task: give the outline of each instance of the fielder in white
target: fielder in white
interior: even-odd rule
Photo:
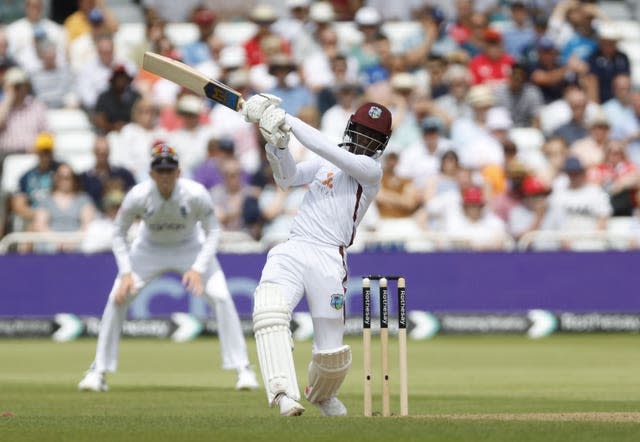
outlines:
[[[305,295],[313,321],[314,333],[311,362],[308,367],[308,384],[304,391],[306,399],[327,416],[347,415],[346,407],[336,396],[351,364],[351,348],[343,343],[344,321],[344,300],[347,276],[346,249],[353,241],[357,227],[379,190],[382,172],[378,159],[385,148],[391,133],[391,114],[384,106],[374,103],[364,104],[351,116],[344,133],[344,142],[337,146],[328,140],[317,130],[279,108],[279,98],[262,93],[248,100],[244,109],[245,118],[251,122],[259,122],[260,130],[267,143],[265,149],[276,181],[282,189],[292,186],[309,185],[309,189],[298,211],[288,240],[270,250],[255,296],[253,317],[258,356],[269,405],[278,405],[282,416],[296,416],[303,413],[292,353],[293,343],[290,331],[291,312]],[[289,132],[319,157],[296,164],[288,149]]]
[[[235,389],[255,389],[259,387],[255,374],[249,365],[246,346],[238,314],[227,286],[224,274],[215,255],[219,234],[219,224],[214,214],[211,196],[202,185],[187,179],[179,178],[180,173],[178,157],[174,149],[166,144],[160,144],[153,147],[150,175],[151,179],[134,186],[126,196],[116,218],[116,232],[113,242],[113,249],[118,268],[118,273],[108,299],[101,321],[95,360],[78,386],[79,390],[106,391],[105,373],[116,371],[120,337],[128,306],[134,295],[155,278],[169,271],[179,272],[186,289],[198,297],[204,293],[218,320],[223,369],[237,369],[238,377]],[[141,220],[139,232],[129,249],[126,239],[128,230],[137,219]]]

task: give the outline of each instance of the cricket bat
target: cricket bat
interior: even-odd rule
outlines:
[[[152,52],[146,51],[143,57],[143,69],[176,83],[184,87],[201,96],[206,97],[227,107],[235,111],[240,112],[244,105],[244,100],[239,92],[221,82],[209,78],[192,67],[173,59]]]

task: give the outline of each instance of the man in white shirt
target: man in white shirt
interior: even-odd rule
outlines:
[[[118,273],[106,305],[101,322],[95,359],[88,372],[78,386],[79,390],[100,392],[108,390],[104,373],[116,371],[121,330],[130,301],[139,291],[158,276],[169,271],[177,271],[183,275],[182,282],[187,290],[197,296],[204,295],[215,312],[219,327],[223,365],[224,369],[236,369],[238,373],[237,389],[256,389],[258,385],[255,375],[249,365],[247,350],[238,315],[227,286],[225,276],[215,255],[215,251],[219,240],[219,225],[214,213],[211,197],[203,186],[191,180],[179,178],[180,173],[178,157],[174,149],[164,143],[153,147],[150,174],[151,178],[132,188],[125,198],[115,220],[116,232],[113,241],[113,249],[118,268]],[[141,219],[139,232],[130,248],[127,242],[127,232],[136,219]]]
[[[350,118],[341,144],[335,145],[317,130],[278,107],[279,98],[266,95],[257,95],[248,100],[244,114],[248,121],[259,122],[260,130],[266,141],[266,153],[276,182],[280,188],[308,185],[309,189],[295,216],[289,239],[271,249],[255,294],[253,319],[258,354],[269,406],[278,405],[281,416],[296,416],[303,413],[291,346],[290,320],[292,311],[305,295],[313,322],[314,334],[308,385],[305,389],[305,397],[325,415],[334,416],[347,415],[346,408],[336,395],[351,365],[351,348],[343,344],[345,291],[347,278],[346,249],[352,244],[357,228],[379,190],[383,172],[378,159],[387,145],[391,132],[391,114],[387,108],[376,103],[367,103],[359,107]],[[290,130],[306,148],[317,154],[316,158],[296,164],[288,148]]]

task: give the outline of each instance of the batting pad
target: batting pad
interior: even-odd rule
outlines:
[[[292,352],[293,344],[290,328],[290,314],[288,306],[278,286],[270,283],[263,283],[256,288],[253,316],[254,331],[257,347],[257,352],[269,404],[273,407],[275,398],[280,393],[284,393],[293,400],[300,400],[300,394],[296,376]]]
[[[351,348],[347,345],[334,349],[318,352],[314,354],[308,368],[309,384],[305,389],[305,397],[312,403],[317,403],[322,402],[335,396],[346,376],[352,361]]]

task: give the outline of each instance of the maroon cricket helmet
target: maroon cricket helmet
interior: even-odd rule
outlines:
[[[380,104],[369,102],[360,106],[350,118],[344,133],[343,142],[339,145],[344,147],[354,154],[366,155],[374,158],[378,158],[384,150],[389,140],[392,130],[392,116],[390,111],[384,106]]]

